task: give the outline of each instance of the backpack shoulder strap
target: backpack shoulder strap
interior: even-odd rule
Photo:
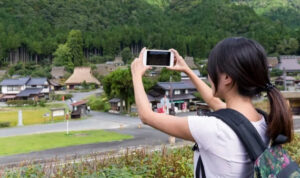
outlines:
[[[207,114],[210,116],[214,116],[220,119],[230,127],[234,131],[241,141],[245,147],[248,153],[251,160],[254,161],[262,154],[267,147],[268,146],[264,143],[256,129],[247,118],[237,111],[230,109],[226,108],[228,109],[223,109]]]

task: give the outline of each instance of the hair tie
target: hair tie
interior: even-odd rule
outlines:
[[[265,91],[269,92],[270,91],[275,87],[272,83],[268,83],[266,84],[264,90],[265,88]]]

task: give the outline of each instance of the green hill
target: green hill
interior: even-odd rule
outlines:
[[[32,0],[23,1],[19,0],[0,0],[0,65],[17,63],[19,61],[35,61],[49,64],[58,45],[66,42],[68,33],[73,29],[80,30],[83,36],[83,49],[85,57],[100,56],[109,58],[119,54],[125,47],[129,47],[133,54],[137,54],[143,46],[163,49],[174,48],[178,49],[182,55],[191,55],[197,57],[207,57],[210,50],[217,42],[226,37],[233,36],[246,36],[257,40],[263,44],[269,53],[278,54],[277,46],[282,40],[298,37],[294,30],[280,22],[271,20],[265,16],[258,15],[248,3],[213,0],[119,0],[86,0],[82,1],[74,0],[44,0],[40,1]]]
[[[255,10],[257,14],[267,17],[275,21],[279,21],[286,25],[291,27],[294,28],[299,28],[300,24],[300,0],[233,0],[231,1],[237,4],[242,4],[247,5],[251,7]]]

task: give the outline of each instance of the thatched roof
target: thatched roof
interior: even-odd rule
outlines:
[[[195,65],[194,61],[194,58],[189,56],[186,56],[185,59],[186,64],[192,69],[199,68]]]
[[[277,57],[269,57],[267,58],[269,67],[276,67],[277,66],[279,62]]]
[[[73,84],[80,84],[84,82],[85,81],[87,83],[94,83],[100,85],[100,83],[91,73],[91,68],[89,67],[76,67],[74,70],[73,74],[71,75],[65,83],[66,84],[68,85]]]
[[[64,77],[65,73],[66,73],[65,68],[66,67],[53,67],[51,71],[52,78],[60,78]]]
[[[104,76],[109,74],[111,72],[115,70],[116,70],[116,66],[113,64],[97,64],[97,71],[100,75]]]
[[[0,70],[0,77],[3,77],[6,73],[8,71],[4,70]]]
[[[123,58],[119,56],[118,56],[116,57],[115,58],[114,63],[117,65],[124,65]]]

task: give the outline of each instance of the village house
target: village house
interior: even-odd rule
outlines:
[[[40,78],[22,77],[24,78],[12,79],[4,79],[0,84],[1,88],[2,96],[0,99],[1,100],[5,101],[13,99],[28,99],[37,100],[40,98],[44,98],[48,99],[50,90],[49,84],[47,80],[47,78]]]
[[[51,91],[55,91],[62,90],[64,86],[64,82],[63,84],[64,78],[67,73],[65,69],[65,67],[61,66],[59,67],[52,67],[51,73],[52,79],[49,80],[50,88],[51,86]]]
[[[61,66],[59,67],[52,67],[51,71],[51,75],[53,79],[61,79],[65,76],[67,72],[65,71],[65,67]]]
[[[62,90],[64,87],[64,85],[60,79],[50,79],[49,82],[51,90],[51,91],[55,91]]]
[[[196,69],[199,67],[195,64],[194,59],[194,58],[190,56],[187,56],[184,58],[187,65],[192,69]]]
[[[126,107],[125,106],[125,101],[122,102],[122,106],[121,105],[121,99],[117,98],[113,98],[108,101],[110,103],[111,109],[108,111],[111,113],[120,113],[121,111],[121,107]]]
[[[86,83],[87,84],[95,84],[97,88],[98,87],[100,86],[100,82],[93,76],[91,72],[91,68],[89,67],[76,67],[74,70],[73,74],[69,77],[65,83],[68,89],[73,89],[77,86],[81,86],[85,81]]]
[[[182,80],[184,81],[176,82],[158,82],[147,94],[148,99],[151,103],[153,110],[157,109],[162,107],[161,104],[162,99],[166,96],[167,99],[169,100],[170,104],[174,104],[175,108],[175,112],[184,112],[189,110],[190,103],[197,99],[196,98],[193,94],[197,91],[196,88],[190,80]],[[167,107],[170,108],[170,106]]]
[[[268,65],[269,70],[271,70],[277,66],[279,62],[277,57],[267,57]]]
[[[123,62],[122,57],[116,57],[114,61],[107,61],[106,63],[102,64],[98,64],[96,65],[97,69],[97,72],[100,74],[98,75],[105,76],[109,74],[109,73],[114,71],[118,68],[122,68],[125,67]]]
[[[185,72],[181,72],[180,74],[181,76],[181,80],[189,80],[190,79]],[[201,78],[201,74],[200,74],[199,70],[195,69],[193,70],[192,71],[198,76],[196,77]]]
[[[7,71],[5,70],[0,70],[0,80],[6,75]]]
[[[280,61],[277,67],[279,69],[287,72],[287,74],[292,73],[296,73],[300,72],[300,66],[299,62],[300,60],[300,56],[280,56]]]
[[[83,115],[87,115],[87,101],[83,100],[76,102],[71,104],[72,108],[71,117],[73,119],[77,118],[81,118]]]
[[[284,85],[284,81],[286,82],[286,86],[294,86],[295,84],[295,78],[291,76],[279,76],[281,77],[277,77],[275,80],[275,85],[279,85],[283,86]]]

